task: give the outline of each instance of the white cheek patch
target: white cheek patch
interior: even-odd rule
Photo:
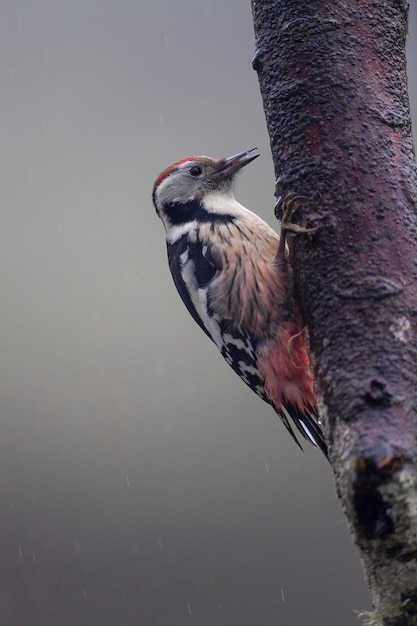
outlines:
[[[163,219],[164,210],[164,206],[177,203],[182,204],[194,199],[198,191],[201,186],[201,182],[200,178],[191,178],[187,173],[194,161],[190,160],[175,166],[159,183],[156,189],[155,198],[156,204],[161,218]]]

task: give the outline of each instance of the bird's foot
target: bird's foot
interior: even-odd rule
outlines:
[[[287,234],[289,232],[294,235],[309,234],[315,233],[323,227],[323,223],[317,223],[318,222],[322,222],[327,217],[325,215],[311,214],[308,217],[310,222],[317,224],[313,226],[303,226],[296,224],[291,221],[294,213],[301,204],[307,201],[306,197],[300,194],[294,193],[289,193],[284,200],[280,197],[275,206],[275,214],[281,223],[281,251],[283,251]]]
[[[283,200],[282,196],[278,198],[275,207],[275,216],[283,223],[291,223],[292,218],[293,214],[296,210],[303,202],[307,201],[306,197],[300,194],[294,192],[290,192]]]

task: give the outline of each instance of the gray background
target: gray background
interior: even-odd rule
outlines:
[[[357,611],[370,608],[358,559],[336,499],[329,466],[311,446],[300,453],[272,412],[229,369],[186,312],[171,281],[165,257],[164,233],[149,198],[155,176],[168,164],[190,154],[227,155],[257,145],[263,155],[241,175],[237,198],[273,223],[274,179],[256,73],[251,68],[254,44],[249,1],[125,0],[2,0],[0,9],[1,61],[2,222],[0,248],[1,303],[0,424],[0,624],[26,626],[189,626],[357,625]],[[409,36],[411,87],[415,88],[416,25]]]

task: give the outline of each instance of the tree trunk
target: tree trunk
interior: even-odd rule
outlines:
[[[253,63],[259,78],[277,178],[276,196],[283,199],[294,193],[302,195],[293,220],[311,231],[289,237],[296,292],[309,336],[310,349],[322,417],[329,443],[336,484],[354,539],[359,549],[375,610],[368,622],[380,626],[417,625],[417,197],[417,177],[412,143],[405,60],[408,3],[400,0],[252,0],[257,50]]]

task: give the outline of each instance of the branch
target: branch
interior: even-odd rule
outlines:
[[[313,232],[290,237],[290,249],[297,295],[309,335],[310,347],[324,424],[327,432],[338,493],[362,559],[375,610],[370,623],[380,626],[417,625],[417,174],[413,151],[405,63],[408,3],[400,0],[252,0],[257,52],[253,63],[259,78],[277,178],[276,195],[284,199],[293,192],[306,198],[296,210],[295,221]]]

